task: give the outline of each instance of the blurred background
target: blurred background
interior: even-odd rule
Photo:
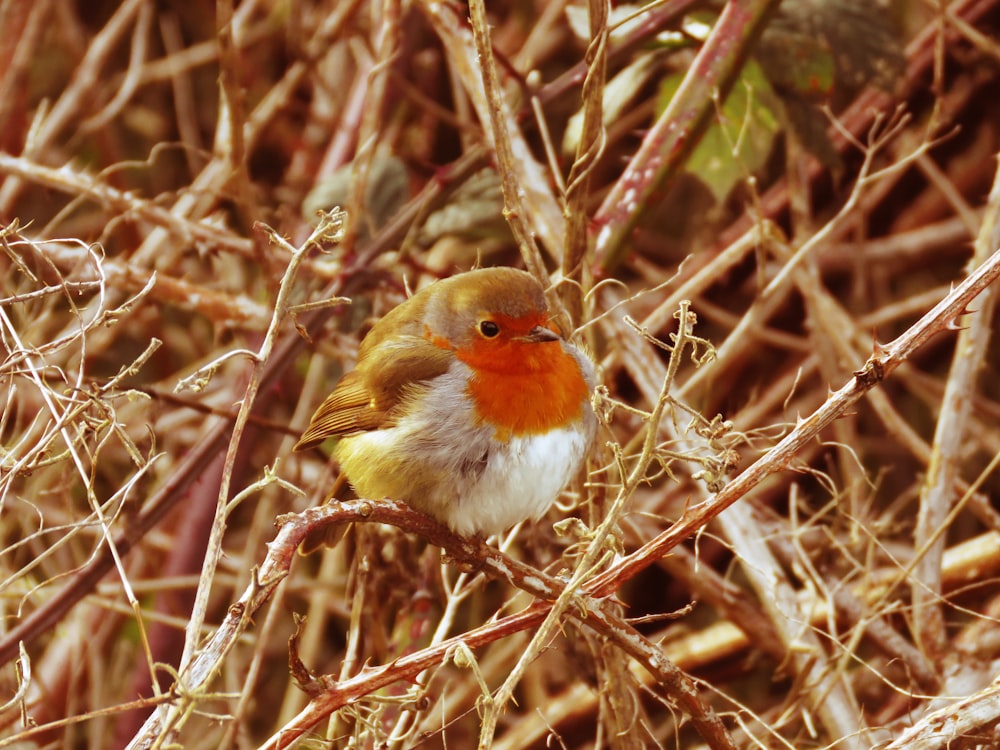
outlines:
[[[287,578],[218,659],[215,679],[191,693],[176,672],[252,581],[280,515],[350,495],[323,452],[290,453],[310,415],[354,357],[362,334],[411,290],[477,265],[528,265],[549,276],[568,323],[600,364],[602,428],[586,481],[576,482],[549,516],[504,541],[508,554],[554,574],[572,570],[615,496],[628,495],[602,566],[612,567],[750,466],[859,371],[877,346],[903,334],[996,250],[1000,196],[990,198],[1000,146],[1000,13],[994,0],[796,0],[723,3],[674,0],[638,5],[529,0],[485,4],[493,56],[477,54],[468,3],[427,1],[9,2],[0,3],[0,636],[0,747],[119,748],[137,737],[154,706],[174,706],[176,721],[153,735],[190,749],[280,747],[279,733],[311,699],[289,674],[289,638],[306,615],[296,652],[310,670],[361,686],[345,707],[312,727],[301,747],[471,747],[480,739],[479,699],[504,681],[532,634],[510,630],[475,651],[477,671],[440,658],[418,673],[366,688],[364,673],[528,606],[529,595],[450,564],[419,538],[376,523],[341,528],[335,544],[296,558]],[[998,713],[990,692],[1000,656],[1000,517],[997,513],[1000,395],[992,297],[987,291],[952,330],[937,330],[906,363],[729,510],[616,591],[622,616],[692,678],[740,748],[868,748],[891,742],[957,697],[984,704],[985,714],[922,747],[996,747]],[[495,748],[706,747],[669,695],[629,656],[571,619],[526,672],[490,741]],[[640,483],[626,486],[658,402],[664,413]],[[309,238],[323,210],[347,211],[341,234]],[[672,352],[683,299],[694,340]],[[495,65],[500,90],[484,87],[481,64]]]

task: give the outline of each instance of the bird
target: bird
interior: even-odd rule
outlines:
[[[566,340],[550,316],[543,287],[530,273],[509,267],[490,267],[459,273],[426,286],[382,317],[361,341],[355,368],[344,375],[318,408],[294,449],[302,451],[337,437],[333,452],[343,473],[360,497],[397,499],[446,525],[459,536],[486,537],[504,532],[524,520],[542,516],[582,466],[595,438],[597,421],[590,399],[596,383],[595,365],[583,350]]]

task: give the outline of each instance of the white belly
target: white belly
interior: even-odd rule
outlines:
[[[579,468],[589,444],[590,439],[579,426],[575,428],[555,430],[544,434],[516,437],[492,452],[484,470],[475,480],[467,483],[455,500],[455,507],[448,509],[449,525],[459,534],[483,533],[488,535],[502,532],[526,518],[537,518],[545,513]]]

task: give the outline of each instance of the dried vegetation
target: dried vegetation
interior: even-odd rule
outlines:
[[[996,0],[898,0],[886,8],[857,0],[748,0],[724,5],[668,0],[642,8],[586,3],[299,2],[179,3],[41,1],[0,3],[0,399],[0,748],[222,747],[765,748],[983,748],[1000,746],[1000,517],[997,513],[1000,397],[993,282],[1000,273],[1000,51]],[[587,476],[570,489],[560,510],[489,547],[456,538],[393,501],[354,499],[319,453],[289,452],[312,410],[353,357],[360,330],[417,286],[477,264],[517,264],[553,279],[552,300],[599,361],[604,385],[594,399],[605,424]],[[326,532],[333,545],[299,556],[299,542]]]

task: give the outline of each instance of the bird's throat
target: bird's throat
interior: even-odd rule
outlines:
[[[478,370],[474,367],[467,389],[477,417],[481,422],[496,426],[496,439],[507,440],[512,437],[545,433],[556,428],[565,427],[580,420],[588,397],[588,387],[576,360],[564,351],[558,341],[550,344],[528,344],[531,349],[557,348],[557,353],[548,352],[533,363],[533,368],[510,371]]]

